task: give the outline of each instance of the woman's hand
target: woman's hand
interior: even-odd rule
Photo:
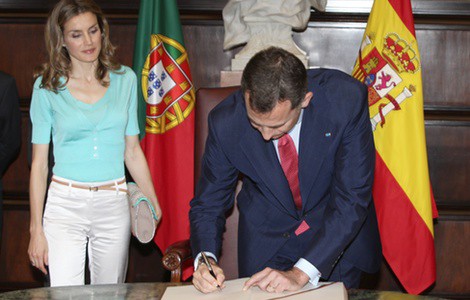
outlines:
[[[31,233],[30,243],[28,249],[28,254],[32,265],[40,270],[45,274],[47,274],[46,266],[48,266],[48,246],[46,238],[42,230],[37,232]]]
[[[153,220],[155,221],[155,227],[157,227],[161,220],[162,216],[162,211],[159,204],[158,200],[154,200],[156,201],[152,201],[152,204],[154,208],[156,214],[157,220]]]

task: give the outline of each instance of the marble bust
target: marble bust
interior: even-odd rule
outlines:
[[[327,0],[229,0],[223,10],[224,27],[225,29],[224,50],[230,49],[236,46],[246,43],[246,45],[235,57],[232,61],[232,70],[242,70],[250,58],[256,53],[270,46],[275,46],[283,48],[292,53],[301,59],[307,67],[308,58],[306,53],[297,46],[292,38],[292,29],[299,30],[305,30],[310,16],[310,6],[323,12],[326,6]]]

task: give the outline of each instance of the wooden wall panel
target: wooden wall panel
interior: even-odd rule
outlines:
[[[451,294],[461,294],[470,297],[470,253],[469,249],[470,225],[470,218],[450,218],[447,216],[442,216],[435,227],[435,235],[437,271],[437,277],[435,286],[431,293],[452,296]]]
[[[470,49],[470,29],[468,24],[465,26],[458,26],[452,27],[440,26],[423,26],[417,31],[417,35],[422,61],[422,68],[425,104],[436,106],[470,108],[470,89],[468,73],[469,71]]]
[[[430,175],[431,180],[435,197],[439,205],[457,207],[460,205],[470,209],[470,123],[466,126],[462,126],[442,125],[432,123],[426,127],[427,146]]]
[[[183,26],[185,43],[186,47],[187,47],[193,82],[196,88],[203,87],[215,87],[219,86],[220,80],[220,71],[229,68],[231,59],[234,51],[223,51],[224,30],[222,26],[190,25]]]
[[[122,64],[132,67],[132,62],[134,50],[135,34],[136,28],[136,24],[121,24],[114,22],[110,19],[110,27],[111,25],[110,34],[110,38],[112,42],[117,48],[116,52],[119,60]]]
[[[0,23],[0,53],[0,70],[12,75],[16,80],[20,98],[25,99],[29,99],[31,95],[33,80],[33,68],[45,61],[45,55],[43,38],[44,32],[44,25],[40,24],[4,24]]]
[[[25,209],[18,209],[14,210],[8,209],[4,211],[3,241],[0,254],[0,291],[7,289],[9,284],[12,284],[18,288],[38,287],[42,286],[45,279],[41,272],[37,270],[30,265],[29,259],[26,253],[29,241],[29,210]]]
[[[29,182],[29,161],[31,156],[29,147],[28,146],[30,139],[30,135],[31,127],[29,117],[29,113],[23,109],[21,117],[22,135],[22,145],[18,157],[9,167],[2,180],[3,184],[6,188],[4,190],[6,201],[12,201],[7,199],[12,197],[16,201],[21,198],[23,201],[28,194]]]

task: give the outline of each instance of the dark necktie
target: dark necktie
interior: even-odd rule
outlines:
[[[298,155],[293,141],[289,134],[284,134],[278,141],[278,149],[282,168],[287,179],[293,196],[295,204],[298,210],[302,208],[302,201],[300,192],[298,170]]]

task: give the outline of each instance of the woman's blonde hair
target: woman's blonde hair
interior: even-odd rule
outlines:
[[[101,33],[102,43],[101,50],[98,59],[98,64],[95,76],[103,86],[108,86],[109,82],[105,79],[108,71],[114,71],[119,70],[120,66],[115,57],[115,48],[112,44],[109,38],[109,27],[107,21],[98,5],[93,0],[61,0],[56,5],[52,11],[47,21],[45,31],[45,42],[48,55],[48,61],[41,66],[35,73],[35,77],[42,76],[41,87],[56,92],[65,85],[69,78],[69,73],[71,70],[71,59],[67,49],[63,46],[64,42],[64,37],[63,32],[65,23],[77,15],[88,12],[92,13],[96,16]],[[60,82],[61,77],[65,78],[65,84]]]

